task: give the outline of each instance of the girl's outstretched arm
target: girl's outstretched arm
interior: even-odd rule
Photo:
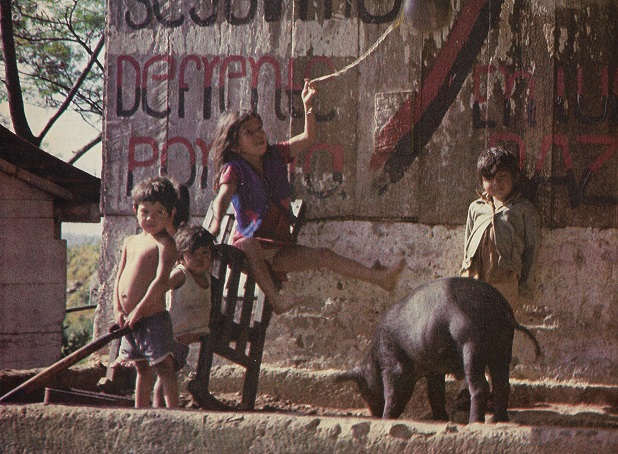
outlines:
[[[307,150],[315,141],[317,136],[317,126],[315,114],[313,111],[313,99],[317,92],[315,86],[311,83],[309,79],[305,79],[305,84],[301,95],[302,97],[305,114],[304,117],[305,124],[303,133],[295,136],[290,139],[290,153],[292,157],[296,156]]]
[[[220,223],[228,208],[231,202],[232,197],[236,190],[236,184],[225,183],[220,185],[218,192],[213,201],[213,217],[211,222],[207,229],[210,233],[216,236],[220,228]]]

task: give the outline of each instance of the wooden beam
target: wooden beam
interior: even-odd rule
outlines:
[[[73,200],[74,196],[72,192],[58,185],[24,170],[19,167],[0,158],[0,170],[44,191],[66,200]]]

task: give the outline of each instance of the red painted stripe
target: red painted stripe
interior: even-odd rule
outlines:
[[[405,133],[410,131],[412,124],[417,124],[423,114],[432,101],[436,98],[441,86],[446,83],[451,83],[446,79],[450,73],[458,55],[462,50],[476,22],[481,11],[489,0],[468,0],[459,12],[457,19],[432,68],[421,88],[421,95],[416,97],[413,122],[411,119],[411,112],[412,96],[406,100],[398,110],[382,129],[378,135],[373,155],[370,162],[370,167],[375,170],[381,167],[386,161],[393,148]]]

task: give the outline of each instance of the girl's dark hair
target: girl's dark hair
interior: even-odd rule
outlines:
[[[131,194],[134,208],[137,209],[140,203],[145,202],[160,202],[170,213],[178,205],[178,197],[175,186],[169,178],[158,176],[156,177],[151,177],[142,181],[135,186]]]
[[[177,229],[181,226],[185,225],[189,222],[190,214],[190,195],[189,190],[187,186],[183,184],[179,184],[172,180],[177,194],[177,200],[176,213],[172,221],[174,229]]]
[[[191,225],[193,226],[185,226],[180,228],[174,236],[178,252],[181,256],[185,252],[194,253],[198,248],[203,247],[213,248],[214,244],[214,236],[202,226]]]
[[[234,148],[239,144],[239,135],[241,126],[247,121],[252,118],[257,118],[262,124],[262,119],[256,111],[244,109],[239,111],[225,111],[219,119],[210,153],[213,159],[214,173],[213,188],[214,192],[218,192],[221,173],[224,164],[229,161],[231,153],[235,153]]]

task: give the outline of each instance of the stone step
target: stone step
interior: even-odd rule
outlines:
[[[365,404],[362,400],[354,383],[334,383],[334,377],[343,371],[333,370],[320,371],[292,368],[281,368],[263,365],[261,371],[258,393],[273,395],[296,403],[315,405],[321,407],[348,408],[364,408]],[[511,393],[509,407],[530,407],[541,404],[593,405],[609,409],[615,413],[618,408],[618,385],[597,384],[572,381],[566,382],[551,380],[527,380],[511,379]],[[235,392],[241,388],[243,377],[241,368],[229,365],[220,365],[213,368],[209,389],[214,393],[224,393]],[[427,402],[425,380],[419,380],[406,413],[425,413],[430,409]],[[447,378],[447,404],[453,402],[461,386],[461,382]]]
[[[309,416],[252,412],[208,412],[199,410],[133,409],[109,409],[36,404],[20,405],[0,405],[0,444],[4,452],[145,452],[154,454],[176,452],[263,453],[296,453],[337,452],[341,453],[382,452],[431,452],[466,453],[478,452],[523,453],[557,453],[581,454],[618,452],[618,431],[614,428],[561,427],[549,426],[525,426],[511,423],[462,425],[454,423],[421,422],[403,419],[389,420],[361,417],[347,417]]]

